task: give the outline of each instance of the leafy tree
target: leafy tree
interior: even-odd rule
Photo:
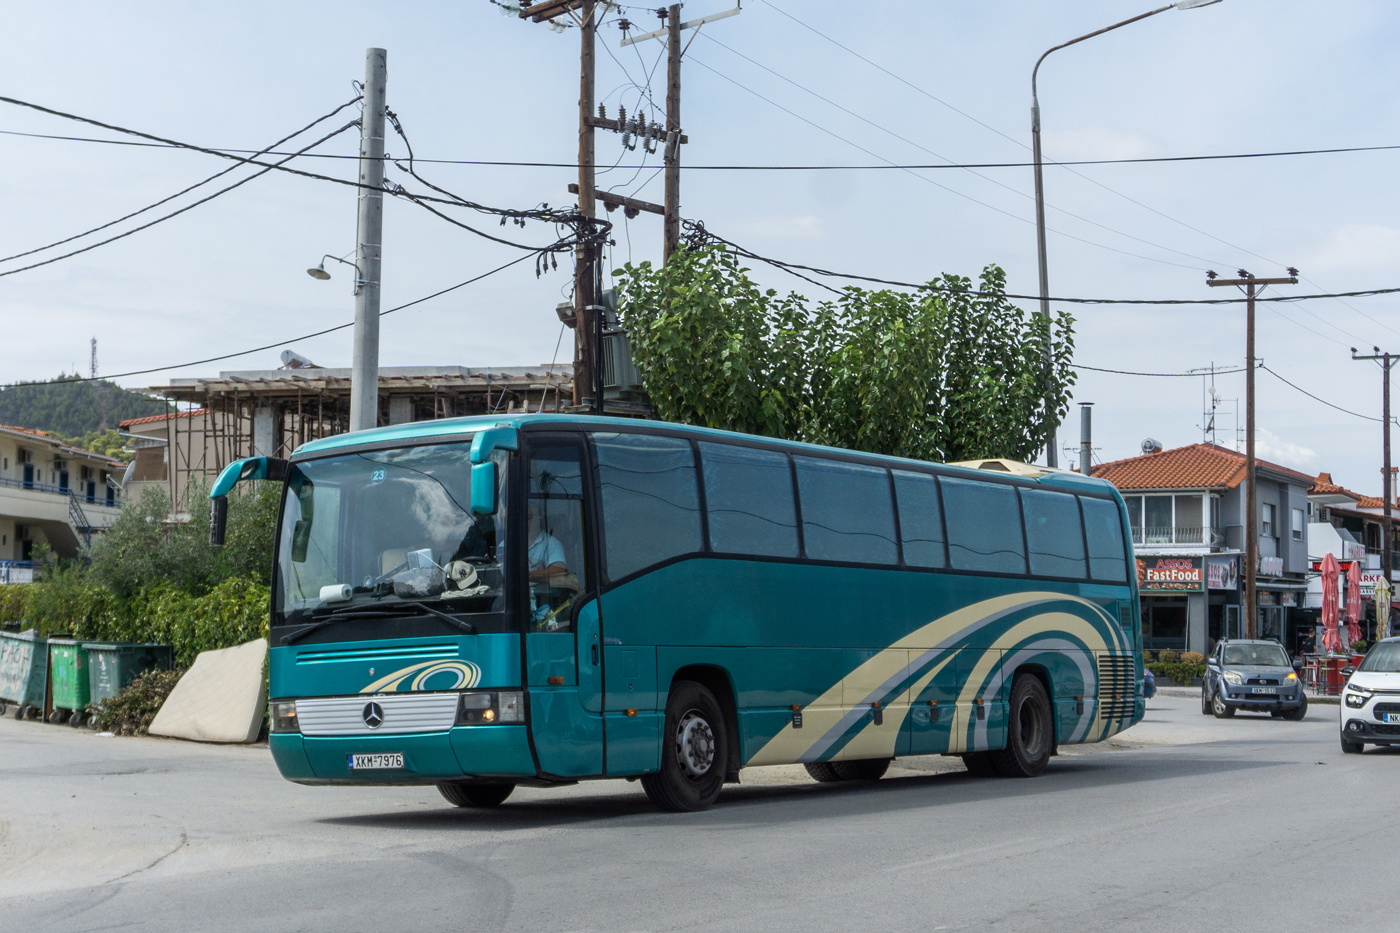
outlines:
[[[60,373],[55,380],[22,383],[0,391],[0,423],[47,431],[63,437],[81,437],[88,432],[112,430],[122,420],[168,413],[169,407],[166,403],[141,393],[124,389],[109,381],[100,380],[95,384],[78,376]]]
[[[94,452],[113,459],[128,462],[132,459],[133,455],[125,450],[126,441],[114,427],[103,432],[94,430],[78,436],[60,439],[67,445]]]
[[[1052,330],[1044,314],[1024,312],[1004,297],[1005,273],[994,265],[985,268],[975,289],[970,279],[945,274],[917,293],[849,288],[810,311],[802,296],[760,290],[732,254],[714,246],[676,251],[664,268],[628,265],[618,271],[620,307],[638,369],[660,415],[668,420],[922,459],[953,461],[993,456],[1029,460],[1044,446],[1046,395],[1058,422],[1067,408],[1072,383],[1073,317],[1058,313]]]

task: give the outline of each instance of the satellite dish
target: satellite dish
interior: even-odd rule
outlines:
[[[1148,437],[1143,440],[1141,444],[1141,450],[1144,455],[1159,453],[1164,449],[1162,443],[1154,438]]]

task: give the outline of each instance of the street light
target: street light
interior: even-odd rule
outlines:
[[[360,282],[359,267],[354,263],[339,257],[336,257],[326,253],[317,267],[306,269],[307,274],[316,279],[323,281],[331,279],[331,274],[324,269],[324,260],[331,259],[353,267],[357,270],[356,285],[357,294]]]
[[[1051,53],[1094,37],[1172,9],[1186,10],[1211,5],[1222,0],[1180,0],[1062,43],[1048,50],[1037,60],[1032,73],[1032,127],[1039,279],[1040,309],[1049,324],[1048,273],[1046,246],[1040,127],[1040,114],[1036,89],[1036,80],[1040,65]],[[1046,449],[1047,466],[1056,467],[1056,455],[1052,404],[1048,391],[1052,349],[1047,341],[1046,354],[1046,368],[1047,386],[1045,419],[1048,433]]]

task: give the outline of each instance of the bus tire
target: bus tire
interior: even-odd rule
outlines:
[[[1007,740],[1005,748],[991,752],[991,761],[998,774],[1008,777],[1037,777],[1045,770],[1053,743],[1053,721],[1047,692],[1041,680],[1033,674],[1022,673],[1016,676],[1012,686],[1007,727]]]
[[[728,766],[728,736],[723,710],[711,692],[699,683],[681,680],[673,686],[666,704],[659,771],[641,777],[641,783],[649,799],[660,809],[672,812],[690,812],[706,809],[714,803],[722,789]]]
[[[819,782],[824,783],[838,782],[845,779],[837,772],[834,762],[814,762],[803,765],[810,777]]]
[[[992,777],[997,775],[998,773],[991,759],[991,753],[985,751],[965,753],[961,755],[964,764],[968,772],[975,777]]]
[[[513,792],[515,785],[511,783],[494,784],[478,783],[440,783],[437,787],[442,796],[456,807],[493,808],[504,802]]]
[[[839,779],[849,781],[875,781],[880,779],[887,771],[893,759],[885,758],[869,759],[842,761],[831,763]]]

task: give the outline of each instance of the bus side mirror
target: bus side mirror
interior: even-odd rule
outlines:
[[[472,513],[480,515],[492,515],[497,509],[497,487],[496,462],[488,461],[473,464],[471,470],[471,487],[470,508]]]
[[[226,496],[220,496],[212,499],[212,509],[210,519],[209,542],[212,547],[220,547],[224,546],[228,509],[228,501]]]

